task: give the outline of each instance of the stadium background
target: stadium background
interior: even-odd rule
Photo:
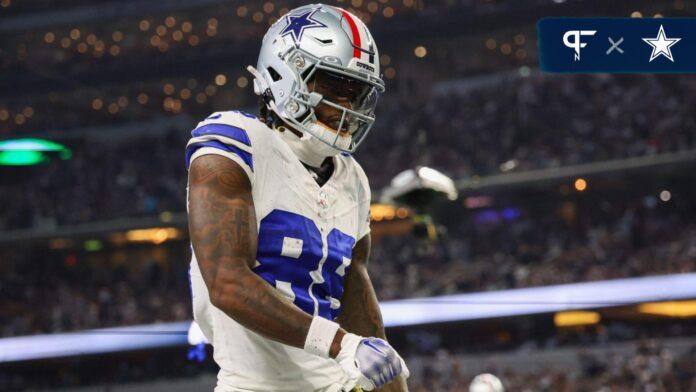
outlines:
[[[548,75],[538,71],[535,22],[543,16],[693,16],[696,5],[687,1],[463,0],[348,0],[328,2],[351,10],[369,25],[378,43],[387,90],[379,103],[376,126],[356,155],[371,180],[376,202],[395,174],[423,164],[453,177],[460,194],[455,201],[440,200],[428,208],[432,222],[412,208],[378,205],[372,210],[374,247],[369,267],[380,301],[420,298],[420,320],[397,326],[386,313],[387,335],[411,367],[411,391],[462,391],[477,373],[494,372],[511,391],[681,391],[696,390],[695,290],[672,297],[670,278],[692,279],[696,258],[694,163],[696,159],[696,78],[685,75]],[[186,231],[184,145],[194,124],[215,110],[240,109],[256,114],[257,106],[244,67],[255,62],[262,36],[269,24],[302,2],[198,1],[0,0],[0,348],[0,390],[52,389],[81,390],[203,390],[213,384],[216,368],[209,355],[202,361],[186,342],[186,328],[144,330],[144,325],[191,320],[187,274],[190,253]],[[18,360],[14,355],[28,352],[21,345],[7,346],[15,337],[76,336],[111,341],[154,337],[158,331],[176,341],[156,347]],[[550,297],[519,315],[518,289],[606,281],[622,292],[631,284],[644,293],[641,300],[593,301]],[[496,295],[496,302],[449,301],[447,295],[483,292]],[[34,137],[58,143],[18,150],[10,140]],[[445,304],[454,316],[444,321],[430,320],[428,308]],[[480,307],[502,309],[498,315],[477,316]],[[84,331],[136,325],[129,331]],[[598,289],[580,285],[590,295]]]

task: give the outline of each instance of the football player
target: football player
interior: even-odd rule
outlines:
[[[295,8],[273,25],[265,35],[256,68],[248,67],[254,78],[254,92],[260,96],[261,112],[259,117],[236,111],[216,112],[197,125],[185,150],[189,173],[188,196],[189,226],[193,252],[190,271],[195,319],[214,349],[214,358],[220,368],[216,391],[349,391],[357,387],[366,390],[405,391],[408,371],[403,360],[386,341],[379,306],[366,268],[370,247],[369,221],[370,191],[366,175],[351,155],[372,127],[377,96],[385,87],[380,77],[377,48],[367,27],[351,13],[339,8],[319,4]]]

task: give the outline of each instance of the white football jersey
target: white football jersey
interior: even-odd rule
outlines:
[[[321,188],[279,134],[254,116],[235,111],[216,112],[197,125],[186,148],[187,169],[195,158],[208,154],[217,154],[233,160],[245,170],[251,182],[258,229],[258,251],[253,271],[307,313],[333,319],[340,314],[344,277],[350,267],[353,246],[369,231],[369,214],[370,192],[366,176],[361,168],[350,155],[336,154],[334,173]],[[214,347],[214,358],[220,369],[216,391],[315,391],[344,382],[346,375],[334,360],[322,358],[266,338],[243,327],[211,304],[194,253],[190,268],[194,316],[206,337]]]

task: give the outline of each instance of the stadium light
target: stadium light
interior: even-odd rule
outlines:
[[[0,154],[0,165],[5,166],[30,166],[35,165],[41,163],[45,161],[45,157],[42,153],[34,151],[2,151]]]
[[[416,57],[421,58],[425,57],[427,54],[427,49],[423,46],[419,46],[414,49],[414,53]]]
[[[579,178],[574,182],[574,186],[575,188],[578,192],[582,192],[586,190],[587,188],[587,182],[583,178]]]
[[[103,249],[103,242],[97,239],[92,239],[85,241],[83,244],[84,249],[89,252],[95,252],[99,251]]]
[[[601,319],[600,313],[589,311],[569,311],[567,312],[559,312],[554,315],[554,324],[558,327],[566,327],[588,325],[593,325],[599,323]]]
[[[660,199],[664,202],[668,202],[671,198],[671,194],[668,190],[664,190],[660,192]]]
[[[22,139],[13,139],[0,142],[0,166],[28,166],[35,165],[50,161],[49,153],[58,153],[59,158],[65,160],[71,158],[72,152],[64,145],[47,140],[31,138],[26,138]]]
[[[158,228],[141,229],[129,230],[125,235],[127,240],[131,242],[150,242],[156,245],[158,245],[166,241],[174,239],[181,238],[181,231],[172,227],[156,227]]]
[[[670,317],[681,317],[683,318],[696,316],[696,301],[693,300],[689,301],[676,301],[660,302],[640,304],[638,308],[639,313]]]

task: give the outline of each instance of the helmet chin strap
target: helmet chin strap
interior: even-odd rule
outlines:
[[[300,137],[288,130],[279,129],[282,138],[290,147],[301,162],[316,168],[321,167],[322,163],[328,157],[336,156],[340,151],[324,142],[316,137],[306,132]],[[317,134],[333,134],[327,127],[319,122],[316,122],[310,125]],[[340,137],[337,143],[350,145],[350,137]]]
[[[307,136],[312,137],[306,134],[301,137],[299,137],[292,132],[286,129],[279,129],[281,137],[293,151],[300,161],[308,165],[316,168],[320,167],[327,156],[316,151],[309,146],[308,140]],[[283,128],[282,126],[278,128]]]

